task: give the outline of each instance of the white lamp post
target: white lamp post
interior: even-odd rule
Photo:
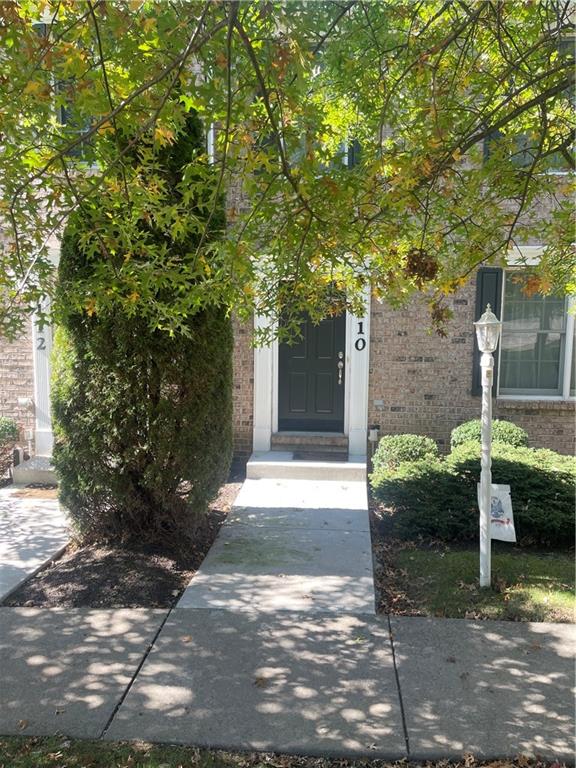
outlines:
[[[492,423],[492,391],[494,362],[493,353],[496,349],[500,335],[501,323],[491,310],[489,303],[485,312],[478,321],[474,323],[481,357],[482,408],[481,413],[481,468],[480,491],[480,587],[488,587],[491,583],[491,540],[490,523],[491,501],[491,445]]]

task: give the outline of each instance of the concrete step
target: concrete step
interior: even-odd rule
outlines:
[[[340,481],[277,479],[255,479],[245,480],[234,504],[228,520],[234,522],[236,515],[247,509],[256,514],[258,510],[268,513],[273,509],[280,513],[284,510],[287,514],[287,521],[291,519],[293,527],[302,524],[296,520],[299,511],[313,518],[313,512],[333,515],[337,518],[337,512],[368,511],[367,490],[365,482],[354,481],[345,483]]]
[[[248,479],[293,479],[355,481],[366,481],[366,463],[362,461],[300,461],[294,458],[294,454],[290,452],[271,451],[253,453],[246,467]]]
[[[57,485],[57,477],[55,473],[49,457],[39,456],[34,456],[13,468],[13,484],[18,485],[40,484],[51,485]]]

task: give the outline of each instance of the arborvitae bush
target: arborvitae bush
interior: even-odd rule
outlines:
[[[213,306],[187,318],[187,333],[172,335],[152,327],[135,312],[88,313],[81,308],[64,313],[55,337],[52,392],[55,439],[53,462],[59,477],[61,500],[68,510],[78,538],[83,542],[102,541],[164,543],[179,549],[188,543],[207,504],[227,476],[231,455],[232,434],[231,429],[232,323],[223,308]],[[59,271],[60,289],[63,296],[67,286],[98,267],[98,257],[85,254],[82,244],[83,227],[89,226],[78,213],[63,238]],[[165,162],[177,182],[177,168],[191,161],[191,153],[200,138],[196,125],[190,126],[196,130],[194,141],[185,135],[173,145]],[[217,217],[222,225],[222,211]]]
[[[492,442],[504,443],[516,447],[523,447],[528,445],[528,436],[525,430],[510,421],[494,419],[492,423]],[[471,441],[481,442],[481,419],[475,419],[464,423],[453,429],[451,433],[451,448],[453,449],[464,443]]]

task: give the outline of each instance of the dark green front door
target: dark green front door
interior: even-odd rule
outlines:
[[[301,324],[302,339],[292,345],[282,343],[279,348],[279,391],[278,426],[280,431],[320,431],[343,432],[344,423],[345,345],[345,315],[327,319],[315,326],[309,319]]]

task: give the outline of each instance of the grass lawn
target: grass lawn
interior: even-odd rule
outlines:
[[[576,601],[575,592],[574,556],[567,553],[540,553],[516,550],[504,552],[493,546],[492,563],[493,588],[481,590],[478,584],[479,553],[477,549],[420,549],[414,548],[388,549],[396,584],[400,582],[408,600],[419,614],[459,618],[500,619],[522,621],[570,622],[575,620]]]
[[[109,743],[90,741],[71,740],[61,736],[46,738],[0,737],[0,768],[268,768],[349,768],[365,766],[371,768],[406,768],[419,765],[405,761],[391,762],[365,759],[351,760],[303,757],[265,753],[231,753],[219,751],[201,750],[191,747],[175,747],[163,745]],[[461,761],[450,763],[450,768],[470,768],[484,766],[488,768],[544,768],[546,763],[522,757],[516,760],[491,761],[486,763],[476,762],[470,754]],[[427,763],[428,768],[446,768],[446,761]],[[555,768],[563,768],[562,764],[554,762]]]

